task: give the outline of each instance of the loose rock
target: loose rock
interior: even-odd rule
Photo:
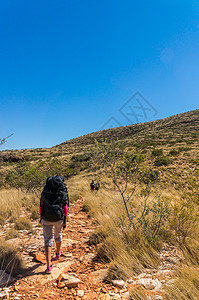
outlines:
[[[78,278],[74,277],[71,277],[65,280],[65,286],[67,286],[69,288],[73,288],[77,287],[80,281]]]
[[[113,285],[116,286],[120,288],[124,287],[125,283],[123,280],[112,280]]]
[[[78,290],[77,292],[77,296],[81,298],[84,296],[84,290]]]
[[[5,299],[9,297],[9,293],[6,291],[2,291],[0,294],[0,299]]]

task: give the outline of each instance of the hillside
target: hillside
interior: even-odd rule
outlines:
[[[169,146],[181,144],[194,144],[198,142],[199,138],[199,110],[192,111],[172,116],[167,118],[149,122],[114,128],[104,130],[95,132],[67,141],[48,149],[44,148],[21,150],[6,150],[0,152],[0,157],[5,161],[9,161],[9,156],[16,156],[16,159],[12,160],[17,162],[17,156],[18,157],[25,160],[35,156],[37,154],[41,157],[46,157],[49,153],[51,157],[53,153],[60,150],[77,148],[80,146],[82,150],[85,146],[93,144],[96,139],[100,141],[103,139],[111,140],[118,139],[125,142],[126,146],[137,146],[143,148],[150,146],[169,145]],[[61,154],[66,154],[67,152]]]
[[[120,127],[104,130],[85,135],[68,141],[63,143],[57,146],[72,145],[86,145],[93,144],[95,139],[99,140],[104,139],[112,140],[117,138],[123,140],[128,139],[138,143],[144,141],[147,143],[147,141],[152,141],[156,146],[159,141],[163,139],[167,142],[175,142],[179,139],[181,142],[189,140],[194,140],[198,137],[199,121],[199,110],[198,110],[188,112],[172,116],[167,118],[149,122]]]
[[[51,165],[56,165],[54,172],[58,171],[67,178],[83,172],[90,173],[90,148],[94,143],[96,139],[100,141],[103,139],[111,140],[118,139],[119,146],[127,152],[132,151],[142,153],[145,158],[146,165],[150,166],[162,172],[162,176],[161,181],[172,185],[184,186],[185,182],[183,178],[187,179],[187,172],[189,173],[197,168],[198,162],[199,134],[199,110],[195,110],[163,119],[155,121],[104,130],[85,135],[65,142],[52,148],[19,150],[9,150],[0,152],[0,162],[1,160],[0,174],[2,174],[1,184],[3,184],[6,174],[11,170],[19,167],[24,163],[32,165],[41,164],[45,162]]]

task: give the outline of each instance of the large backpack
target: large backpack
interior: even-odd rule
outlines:
[[[64,182],[64,178],[60,176],[56,175],[57,176],[52,176],[47,178],[46,184],[41,194],[41,219],[43,219],[47,221],[54,222],[61,220],[64,220],[65,217],[64,212],[64,207],[66,204],[69,205],[69,201],[67,189],[66,185]]]

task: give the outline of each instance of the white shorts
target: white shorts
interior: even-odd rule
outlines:
[[[63,220],[57,221],[58,222],[53,222],[42,220],[43,232],[44,238],[44,242],[45,246],[50,246],[50,248],[53,244],[53,226],[54,228],[54,238],[56,243],[61,242],[62,242],[62,235],[61,233],[63,224]]]

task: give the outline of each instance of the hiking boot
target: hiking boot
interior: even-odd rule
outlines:
[[[47,266],[47,269],[45,271],[46,274],[51,274],[53,266],[52,264],[51,266]]]
[[[58,255],[56,252],[56,256],[55,259],[58,260],[59,260],[61,255],[61,251],[59,251]]]

